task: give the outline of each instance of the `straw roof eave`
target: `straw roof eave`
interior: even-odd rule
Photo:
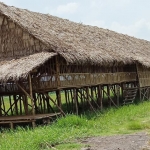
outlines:
[[[1,82],[5,82],[9,80],[16,81],[23,78],[26,78],[31,71],[36,68],[43,64],[52,57],[57,55],[57,53],[49,52],[41,52],[39,53],[38,53],[31,55],[19,58],[20,59],[15,59],[11,60],[3,61],[0,62],[0,80]]]

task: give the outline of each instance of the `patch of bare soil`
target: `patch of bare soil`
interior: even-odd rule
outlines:
[[[85,139],[80,142],[83,144],[87,145],[89,146],[81,149],[82,150],[150,150],[150,136],[148,134],[141,132],[140,133],[125,135],[106,136],[100,137],[93,137]]]

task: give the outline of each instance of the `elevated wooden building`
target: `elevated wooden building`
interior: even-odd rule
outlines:
[[[10,123],[12,127],[14,122],[27,122],[31,121],[33,124],[37,119],[53,117],[55,110],[54,105],[56,106],[58,111],[64,115],[64,111],[62,107],[62,100],[66,105],[66,109],[77,114],[79,109],[90,109],[95,110],[95,105],[98,109],[102,109],[106,98],[110,106],[113,105],[117,106],[123,104],[133,102],[133,101],[138,92],[141,99],[149,99],[150,75],[150,58],[150,42],[114,32],[109,30],[73,22],[46,14],[37,13],[26,10],[8,6],[0,2],[0,124]]]

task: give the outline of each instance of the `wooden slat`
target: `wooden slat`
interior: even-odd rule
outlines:
[[[4,116],[0,117],[0,122],[3,121],[15,121],[28,120],[32,120],[36,119],[36,120],[44,118],[53,117],[54,117],[61,114],[62,113],[52,113],[48,114],[35,114],[34,116],[32,115],[28,115],[14,116]]]

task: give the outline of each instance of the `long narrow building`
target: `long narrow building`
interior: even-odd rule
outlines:
[[[105,29],[73,22],[46,14],[39,13],[6,5],[0,2],[0,124],[10,124],[12,128],[14,123],[32,122],[33,126],[35,125],[35,121],[39,119],[48,119],[56,115],[56,110],[65,116],[65,111],[74,112],[78,114],[80,110],[85,110],[90,109],[95,111],[95,108],[102,109],[106,105],[119,107],[119,105],[133,103],[136,96],[139,96],[141,100],[149,99],[150,95],[149,86],[150,88],[150,42],[145,40],[140,39]]]

